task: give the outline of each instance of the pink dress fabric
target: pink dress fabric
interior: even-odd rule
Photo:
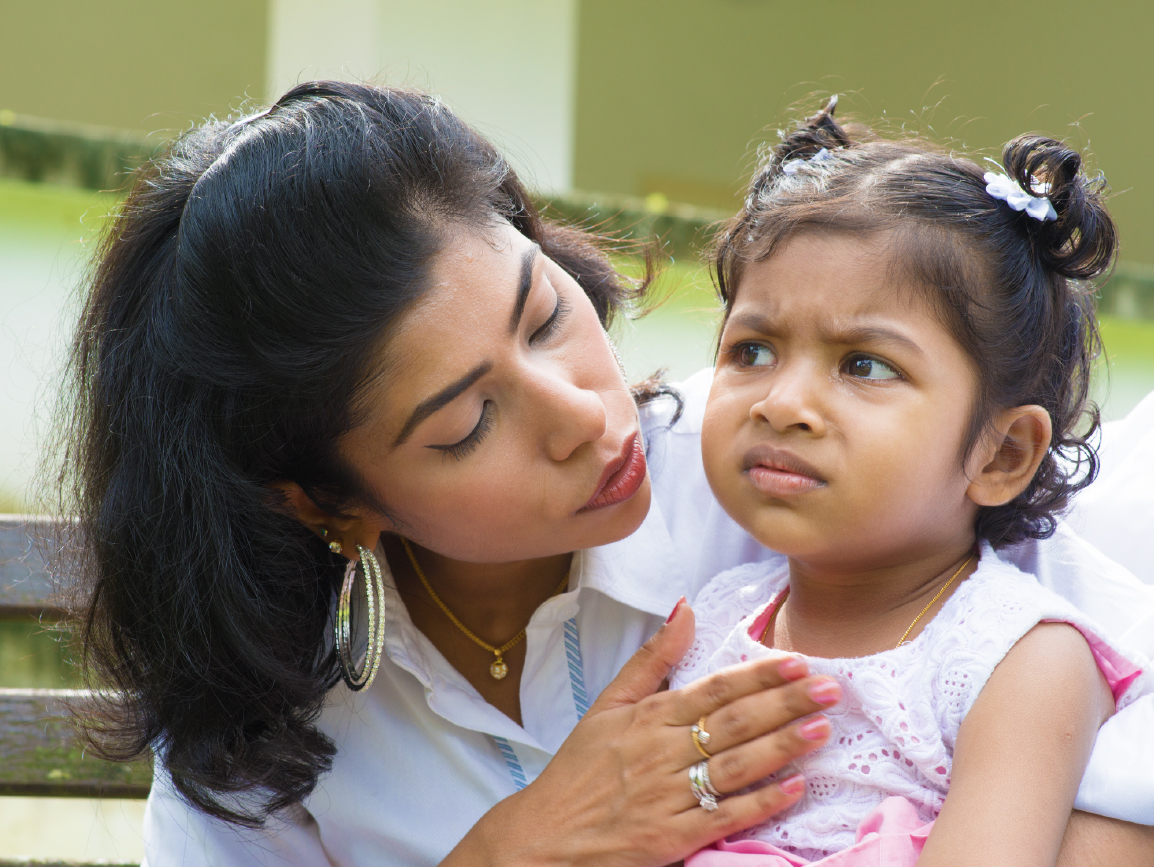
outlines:
[[[1040,622],[1067,622],[1084,636],[1121,709],[1145,690],[1151,675],[1140,659],[1132,659],[1108,643],[1085,616],[983,545],[977,570],[956,588],[934,619],[908,645],[865,657],[837,659],[805,657],[812,673],[833,676],[843,689],[843,699],[826,712],[833,729],[827,745],[774,775],[767,783],[800,772],[806,776],[807,788],[799,802],[765,823],[721,841],[687,859],[689,867],[762,867],[914,865],[947,796],[958,729],[997,664],[1022,636]],[[782,653],[759,644],[761,631],[788,588],[788,569],[778,562],[745,565],[715,577],[694,602],[698,630],[694,644],[670,677],[673,689],[732,664]]]
[[[933,822],[924,822],[910,802],[900,797],[888,797],[858,825],[854,845],[814,862],[754,838],[730,842],[722,840],[686,859],[686,867],[802,867],[806,865],[835,867],[914,867],[933,826]]]

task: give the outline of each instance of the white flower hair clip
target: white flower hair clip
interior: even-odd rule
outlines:
[[[823,147],[807,159],[803,159],[799,158],[790,160],[782,165],[782,173],[792,175],[797,173],[801,167],[807,163],[821,163],[831,158],[831,153],[827,148]]]
[[[1008,176],[992,172],[985,172],[984,179],[987,183],[986,192],[994,198],[1005,202],[1015,211],[1024,211],[1033,218],[1041,222],[1057,220],[1057,213],[1047,196],[1050,190],[1050,185],[1046,183],[1032,182],[1033,195]]]

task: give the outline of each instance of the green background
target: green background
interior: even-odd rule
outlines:
[[[1121,259],[1152,264],[1152,3],[1130,0],[1093,4],[1065,0],[949,3],[830,0],[815,5],[759,0],[578,0],[574,187],[642,196],[659,191],[671,200],[731,209],[758,142],[775,138],[773,128],[818,105],[817,92],[844,94],[843,111],[911,128],[996,156],[1002,144],[1022,131],[1043,131],[1088,149],[1116,192],[1111,207],[1122,229]],[[41,0],[4,5],[0,73],[0,110],[147,132],[182,129],[196,119],[237,109],[246,98],[264,100],[270,13],[266,0],[206,0],[195,5],[122,0]],[[493,51],[517,52],[514,39]]]

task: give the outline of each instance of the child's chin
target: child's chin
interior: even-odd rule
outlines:
[[[816,532],[814,528],[805,526],[794,517],[778,514],[767,514],[765,509],[760,509],[754,514],[749,516],[747,520],[735,517],[739,524],[761,544],[770,549],[790,557],[813,555],[829,550],[831,540],[828,533]]]

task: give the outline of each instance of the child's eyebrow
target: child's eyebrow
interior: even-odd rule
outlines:
[[[823,328],[821,332],[822,339],[826,342],[841,344],[885,343],[896,344],[925,357],[924,353],[917,343],[899,332],[880,326],[851,326],[835,330]]]
[[[925,353],[916,342],[899,332],[880,325],[848,325],[843,327],[820,326],[819,335],[823,342],[840,345],[867,344],[876,344],[881,343],[901,346],[925,358]],[[726,325],[747,330],[763,336],[772,337],[789,330],[787,324],[771,317],[751,311],[744,311],[731,317]]]
[[[751,311],[747,311],[729,317],[727,325],[752,331],[758,334],[766,336],[772,336],[780,332],[778,323],[766,316]]]

